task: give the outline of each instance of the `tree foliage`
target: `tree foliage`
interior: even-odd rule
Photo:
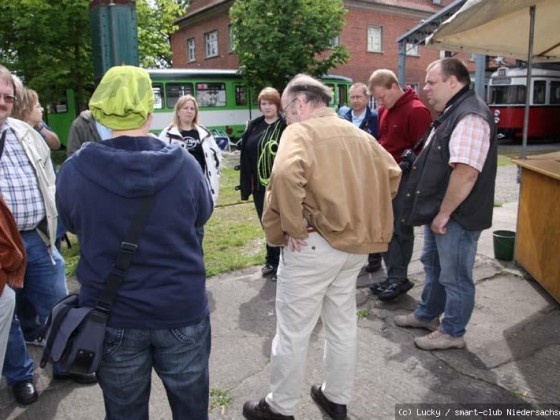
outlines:
[[[78,106],[84,107],[93,86],[93,71],[89,8],[90,0],[58,0],[54,1],[34,0],[3,0],[0,16],[0,62],[21,78],[27,86],[38,91],[42,101],[46,103],[56,99],[58,94],[68,88],[74,89]],[[140,65],[146,67],[169,67],[171,63],[171,52],[169,42],[169,35],[176,30],[172,23],[183,14],[187,0],[136,0],[137,12],[139,55]]]
[[[244,77],[249,86],[258,89],[268,85],[283,89],[291,77],[302,72],[319,77],[338,65],[345,63],[348,59],[346,48],[342,46],[331,46],[332,40],[339,35],[344,23],[345,10],[342,0],[236,0],[230,10],[230,18],[233,26],[234,46]]]

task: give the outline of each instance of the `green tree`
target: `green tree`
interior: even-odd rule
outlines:
[[[331,46],[331,41],[339,35],[344,23],[345,10],[342,0],[236,0],[230,10],[230,18],[233,26],[234,46],[244,78],[249,86],[256,90],[268,84],[282,90],[290,78],[299,73],[304,72],[317,77],[324,75],[331,69],[346,62],[349,56],[344,46]]]
[[[145,68],[152,67],[163,68],[171,66],[171,58],[170,35],[178,29],[178,26],[174,25],[175,20],[184,14],[185,10],[182,4],[186,2],[179,0],[137,0],[136,4],[137,10],[138,35],[140,66]]]
[[[93,70],[89,12],[89,0],[59,0],[55,1],[33,0],[11,0],[2,2],[2,11],[0,15],[0,63],[4,64],[24,81],[25,85],[38,91],[44,104],[56,100],[59,94],[68,88],[73,88],[78,106],[85,107],[93,86]],[[137,9],[139,56],[140,65],[146,67],[169,67],[171,63],[171,53],[168,36],[176,29],[172,23],[182,14],[188,1],[182,0],[137,0]]]

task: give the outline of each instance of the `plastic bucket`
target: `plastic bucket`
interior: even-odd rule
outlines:
[[[493,232],[493,238],[494,254],[496,259],[505,261],[509,261],[513,260],[514,254],[514,250],[516,233],[512,231],[502,230],[498,230]]]

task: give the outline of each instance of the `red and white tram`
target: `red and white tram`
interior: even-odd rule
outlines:
[[[526,100],[527,68],[511,68],[501,67],[490,76],[488,87],[488,104],[496,117],[499,138],[522,138],[523,131],[524,111]],[[530,99],[528,137],[533,138],[548,138],[553,137],[560,138],[560,71],[538,68],[533,68],[531,75],[532,86]]]

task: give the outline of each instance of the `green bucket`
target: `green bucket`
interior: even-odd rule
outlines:
[[[515,241],[516,233],[512,231],[502,230],[498,230],[493,232],[493,236],[494,254],[496,259],[505,261],[509,261],[513,260],[514,254]]]

